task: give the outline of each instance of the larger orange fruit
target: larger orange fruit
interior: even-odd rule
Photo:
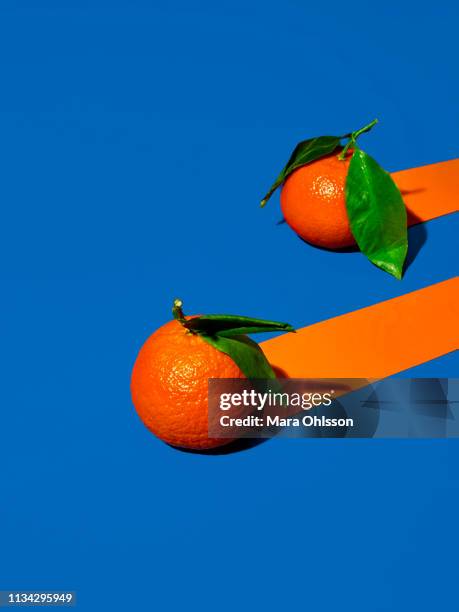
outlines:
[[[241,370],[229,356],[219,351],[206,342],[198,335],[190,333],[179,321],[173,320],[164,325],[149,337],[141,349],[134,365],[131,381],[131,392],[134,405],[144,424],[156,435],[164,441],[175,446],[193,449],[208,449],[228,443],[229,439],[213,439],[208,437],[208,378],[245,378]]]
[[[345,184],[350,161],[349,153],[344,160],[339,160],[337,152],[299,168],[290,175],[285,182],[281,194],[281,208],[285,219],[289,226],[302,238],[308,242],[321,247],[336,249],[350,246],[355,244],[355,240],[351,232],[345,201]]]

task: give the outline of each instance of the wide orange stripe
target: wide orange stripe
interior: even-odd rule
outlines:
[[[459,345],[459,277],[451,279],[399,297],[300,329],[296,334],[286,334],[262,343],[263,350],[271,363],[285,372],[287,377],[302,378],[383,378],[433,359],[457,349]]]
[[[438,163],[402,171],[393,173],[392,176],[401,191],[408,210],[408,221],[409,225],[429,220],[458,210],[459,188],[459,158],[454,160]]]

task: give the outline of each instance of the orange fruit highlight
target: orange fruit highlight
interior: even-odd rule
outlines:
[[[355,244],[355,240],[351,232],[345,201],[345,184],[351,156],[350,151],[344,160],[339,160],[337,152],[299,168],[288,177],[283,186],[280,198],[282,211],[286,222],[299,236],[308,242],[321,247],[336,249],[347,247]]]
[[[131,381],[131,392],[134,405],[141,419],[148,429],[168,444],[189,449],[208,449],[227,444],[231,439],[213,439],[208,437],[208,378],[245,378],[241,370],[229,356],[217,350],[202,339],[199,335],[190,333],[177,320],[172,320],[160,328],[149,337],[141,349],[134,365]]]

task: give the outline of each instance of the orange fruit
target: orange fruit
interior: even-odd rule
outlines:
[[[176,320],[172,320],[160,328],[150,336],[142,347],[134,364],[131,381],[131,392],[134,405],[141,419],[148,429],[168,444],[189,449],[209,449],[228,443],[230,439],[208,438],[208,378],[245,378],[241,370],[230,357],[211,346],[198,335],[190,333]]]
[[[337,249],[354,245],[355,241],[351,231],[345,204],[345,184],[351,156],[350,151],[344,160],[339,160],[336,152],[328,156],[301,167],[294,171],[286,180],[282,189],[280,198],[282,211],[286,222],[304,240],[318,246],[333,249]]]

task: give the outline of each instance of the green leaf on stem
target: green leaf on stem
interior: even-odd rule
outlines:
[[[217,334],[221,337],[231,337],[253,333],[281,331],[294,331],[293,327],[289,324],[285,323],[232,315],[202,315],[188,320],[185,324],[186,328],[192,331],[205,333],[209,335],[213,335]]]
[[[322,136],[302,141],[296,146],[289,160],[261,202],[261,206],[263,207],[277,188],[283,184],[290,174],[298,168],[333,153],[340,147],[342,137],[336,136]]]
[[[244,334],[250,333],[282,331],[293,332],[294,328],[290,324],[241,316],[229,315],[204,315],[188,318],[184,314],[182,308],[183,304],[181,300],[175,299],[172,310],[174,318],[190,333],[199,335],[203,340],[218,350],[228,355],[238,366],[248,379],[276,379],[275,374],[259,345]]]
[[[346,206],[352,233],[360,249],[372,263],[401,280],[408,246],[407,231],[407,219],[406,208],[399,190],[391,177],[374,159],[359,148],[355,148],[350,163],[345,188]]]

